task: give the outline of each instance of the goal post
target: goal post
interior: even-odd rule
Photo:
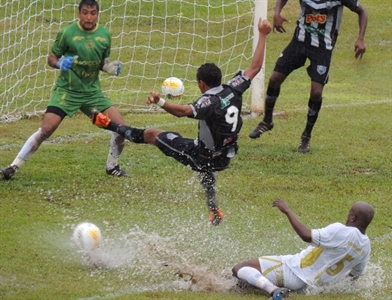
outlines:
[[[121,60],[122,66],[121,74],[117,77],[102,73],[100,77],[103,91],[116,105],[122,112],[159,111],[155,106],[147,106],[145,101],[149,91],[153,89],[160,91],[163,79],[173,76],[182,79],[185,85],[185,92],[179,103],[189,103],[201,95],[195,82],[197,68],[203,63],[214,62],[222,69],[223,81],[227,81],[233,74],[249,65],[254,49],[258,17],[265,18],[267,13],[266,0],[158,0],[146,1],[124,0],[100,0],[100,8],[99,23],[109,29],[112,35],[111,60]],[[11,122],[25,117],[43,114],[53,90],[59,71],[47,65],[47,56],[59,30],[78,20],[78,8],[79,0],[64,1],[42,0],[2,0],[0,7],[0,123]],[[262,110],[262,97],[264,84],[264,67],[252,84],[252,90],[244,94],[243,111],[259,114]]]
[[[266,50],[264,56],[264,63],[261,70],[257,75],[252,81],[252,93],[250,109],[250,113],[253,115],[261,115],[264,111],[264,107],[265,75],[265,58]],[[268,0],[255,0],[254,34],[253,43],[253,52],[257,44],[259,34],[258,29],[258,21],[260,18],[265,19],[267,18]]]

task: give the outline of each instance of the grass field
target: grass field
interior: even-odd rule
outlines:
[[[353,286],[345,282],[321,291],[309,290],[306,294],[292,293],[291,300],[310,299],[392,299],[392,264],[391,197],[392,159],[391,118],[392,106],[390,17],[386,8],[390,0],[362,1],[370,16],[366,42],[368,49],[362,61],[354,60],[353,45],[358,30],[355,15],[345,12],[343,26],[334,55],[330,82],[325,89],[324,105],[312,137],[311,154],[301,155],[295,152],[305,123],[309,85],[305,69],[299,70],[286,81],[277,104],[274,130],[257,140],[251,140],[246,136],[260,120],[246,116],[239,144],[240,150],[228,170],[218,174],[217,195],[226,217],[219,227],[210,227],[203,191],[194,173],[149,145],[136,145],[128,143],[121,159],[121,165],[131,176],[127,178],[111,178],[106,175],[104,169],[110,136],[108,132],[92,126],[86,117],[79,115],[71,119],[66,118],[58,130],[20,170],[10,181],[0,181],[0,299],[222,299],[236,300],[267,299],[266,295],[252,289],[238,290],[230,275],[233,264],[261,255],[295,253],[307,246],[296,235],[283,214],[270,205],[277,197],[285,199],[305,224],[312,228],[322,227],[333,222],[345,222],[349,207],[356,201],[367,201],[375,207],[376,215],[367,232],[372,242],[372,254],[366,273]],[[12,161],[28,136],[40,126],[41,117],[0,125],[0,164],[3,168]],[[94,268],[70,242],[73,229],[81,221],[91,221],[100,227],[104,240],[102,250],[93,260],[106,262]],[[188,137],[195,137],[197,124],[194,120],[181,119],[165,114],[125,114],[126,122],[139,127],[153,127],[177,131]],[[291,37],[298,3],[292,3],[287,35],[273,34],[268,39],[266,73],[271,73],[276,57]],[[175,273],[180,272],[193,274],[193,281],[186,275],[182,279]]]

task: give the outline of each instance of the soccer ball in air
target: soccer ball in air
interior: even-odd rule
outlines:
[[[174,77],[170,77],[166,79],[165,79],[162,84],[162,94],[169,98],[174,98],[181,97],[181,96],[184,92],[184,85],[182,81],[178,78]]]
[[[99,247],[101,242],[102,238],[100,230],[97,226],[92,223],[87,222],[83,222],[83,223],[78,224],[75,228],[73,233],[72,240],[80,250],[86,251],[95,249]]]

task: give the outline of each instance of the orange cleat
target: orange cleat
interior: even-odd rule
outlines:
[[[224,217],[224,213],[218,208],[210,208],[209,220],[213,226],[218,226],[222,221]]]

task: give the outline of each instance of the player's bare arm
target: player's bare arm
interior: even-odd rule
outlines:
[[[364,7],[360,4],[359,5],[356,11],[357,15],[358,13],[359,32],[358,37],[355,43],[355,50],[354,48],[355,53],[355,57],[356,59],[360,58],[361,59],[363,55],[366,51],[366,47],[364,41],[365,34],[367,26],[368,19],[368,15],[367,12]]]
[[[56,66],[59,60],[54,54],[50,53],[47,58],[47,62],[49,66],[51,66],[53,68],[57,68]]]
[[[277,0],[275,6],[274,16],[274,20],[273,27],[275,32],[275,30],[281,33],[287,32],[286,31],[283,26],[283,23],[286,22],[290,22],[290,21],[281,16],[281,12],[284,6],[286,5],[287,1],[288,0]]]
[[[150,91],[151,96],[148,97],[146,103],[150,105],[151,104],[156,104],[162,108],[167,112],[177,117],[182,117],[191,116],[193,115],[193,111],[190,105],[182,105],[170,102],[168,102],[164,100],[160,97],[160,93],[155,91]]]
[[[265,48],[266,39],[267,35],[271,32],[271,25],[267,20],[263,20],[260,18],[258,23],[259,37],[258,43],[254,53],[253,56],[251,64],[246,70],[245,68],[244,75],[246,76],[252,80],[257,74],[260,71],[263,64]]]
[[[278,199],[273,202],[272,206],[277,207],[280,211],[286,215],[289,221],[293,228],[302,240],[309,243],[312,241],[311,231],[306,225],[302,223],[292,210],[290,209],[288,205],[285,201],[281,199]]]

